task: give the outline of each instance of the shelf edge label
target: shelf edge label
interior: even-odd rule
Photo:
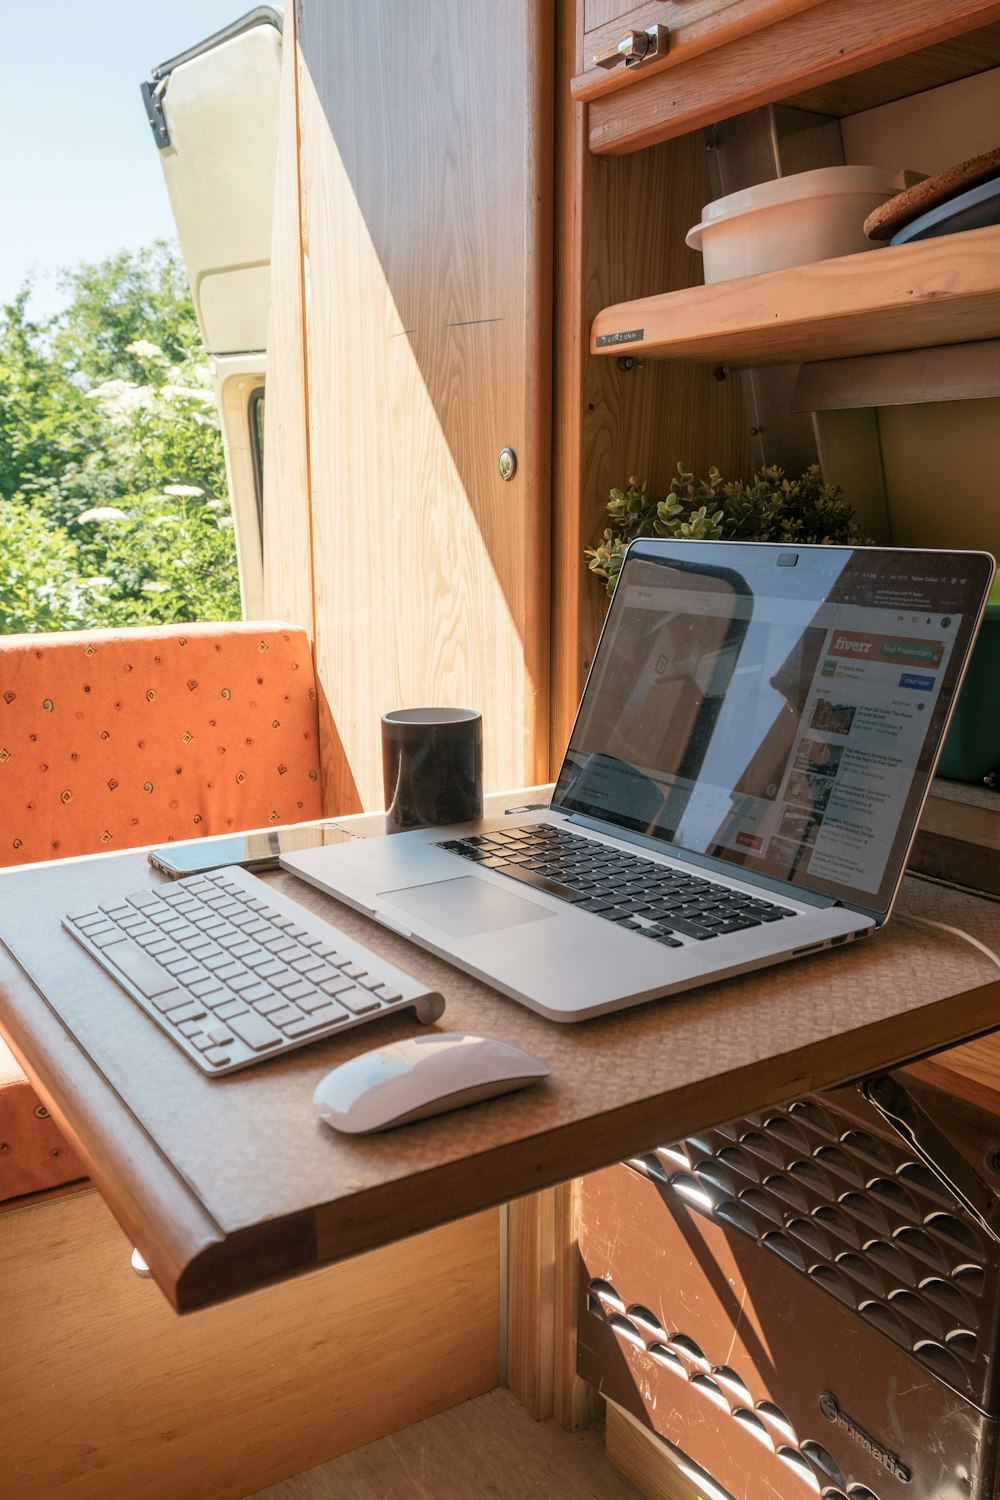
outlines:
[[[644,329],[640,328],[624,331],[598,335],[596,339],[596,347],[600,348],[633,343],[642,341],[644,337]]]

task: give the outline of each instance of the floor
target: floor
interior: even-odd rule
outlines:
[[[604,1458],[602,1429],[594,1428],[582,1433],[567,1433],[553,1421],[535,1422],[508,1390],[497,1390],[257,1493],[247,1500],[641,1500],[640,1493]]]

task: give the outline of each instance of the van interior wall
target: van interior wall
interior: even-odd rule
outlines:
[[[994,552],[1000,544],[994,504],[1000,461],[1000,398],[993,398],[888,406],[876,410],[877,440],[881,453],[890,536],[894,542],[913,546],[983,548]],[[846,163],[909,168],[930,176],[996,147],[1000,102],[1000,70],[993,70],[841,120],[841,129]]]
[[[476,52],[489,66],[469,68],[464,7],[449,0],[432,29],[419,9],[351,3],[333,7],[305,0],[294,16],[299,66],[285,88],[298,91],[295,119],[283,99],[277,193],[283,196],[276,236],[266,422],[268,609],[280,602],[296,620],[312,614],[318,673],[328,703],[330,742],[343,747],[350,784],[327,787],[327,805],[383,806],[378,720],[388,710],[432,703],[479,708],[483,714],[486,788],[535,784],[547,778],[551,258],[551,7],[506,0],[477,16]],[[364,56],[380,24],[394,41],[363,68],[344,69],[343,58]],[[503,480],[497,459],[506,447],[517,455],[513,479]]]

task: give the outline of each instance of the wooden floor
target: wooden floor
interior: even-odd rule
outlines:
[[[508,1390],[497,1390],[257,1493],[248,1500],[622,1500],[640,1500],[640,1493],[604,1458],[601,1428],[570,1435],[552,1421],[536,1423]]]

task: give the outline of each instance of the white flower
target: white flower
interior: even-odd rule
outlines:
[[[95,401],[107,415],[114,419],[128,416],[141,408],[151,409],[155,404],[155,393],[150,387],[123,380],[110,380],[95,387],[87,393],[87,398]]]
[[[79,515],[76,519],[78,523],[95,522],[116,522],[128,519],[127,514],[119,508],[110,506],[99,506],[87,510]]]
[[[201,496],[205,493],[203,489],[199,487],[186,485],[166,485],[163,491],[166,495],[183,498],[186,497],[197,497]]]
[[[214,396],[211,391],[196,387],[170,384],[165,384],[159,388],[159,395],[168,398],[191,400],[207,405],[214,405]]]
[[[126,350],[137,355],[140,359],[162,356],[163,352],[159,346],[145,339],[138,339],[127,345]]]
[[[142,592],[148,594],[158,594],[168,592],[170,587],[168,584],[159,581],[149,580],[142,584]]]

